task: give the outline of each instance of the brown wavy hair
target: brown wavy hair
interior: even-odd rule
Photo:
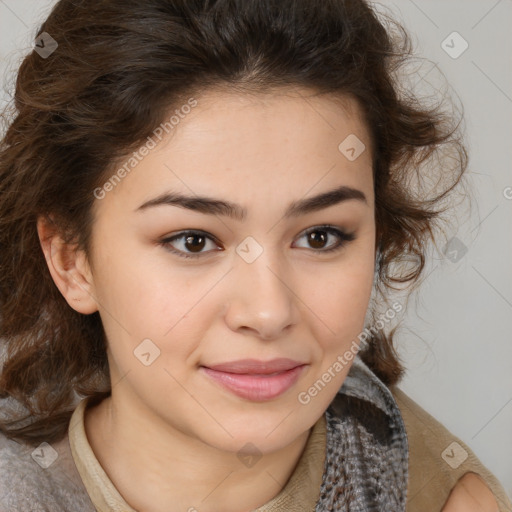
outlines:
[[[57,41],[58,47],[45,59],[34,50],[23,59],[18,71],[13,101],[3,113],[6,129],[0,148],[0,336],[4,361],[0,374],[0,397],[19,408],[0,419],[0,432],[33,445],[62,440],[78,397],[93,396],[96,402],[110,393],[110,378],[106,352],[106,340],[99,314],[80,315],[67,304],[50,276],[36,230],[37,219],[45,216],[66,239],[89,253],[92,223],[93,190],[105,182],[115,165],[142,144],[169,112],[189,97],[217,86],[244,92],[269,92],[285,87],[303,87],[317,92],[355,98],[362,108],[372,144],[377,250],[375,288],[384,296],[402,283],[414,289],[424,268],[426,249],[447,206],[444,200],[462,180],[468,159],[457,122],[440,105],[428,106],[404,88],[398,72],[413,54],[411,40],[405,29],[391,17],[375,11],[363,0],[96,0],[60,0],[33,36],[46,32]],[[393,346],[394,329],[389,333],[375,332],[360,355],[387,386],[397,383],[405,371]],[[436,172],[443,186],[422,197]],[[399,262],[412,263],[405,274]]]

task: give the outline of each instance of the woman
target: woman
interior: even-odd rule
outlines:
[[[35,50],[20,66],[15,99],[17,111],[3,139],[0,174],[1,206],[1,332],[6,356],[0,379],[1,396],[8,400],[2,423],[1,510],[237,511],[262,510],[509,510],[510,503],[498,482],[463,444],[395,387],[404,371],[393,348],[391,324],[404,305],[388,302],[393,284],[417,282],[446,197],[462,181],[467,155],[448,116],[399,95],[394,72],[410,51],[405,33],[395,33],[362,1],[186,1],[169,0],[84,2],[61,0],[38,31]],[[442,189],[422,198],[411,184],[413,173],[427,181],[427,166],[443,151],[449,151]],[[449,463],[439,454],[447,447]]]

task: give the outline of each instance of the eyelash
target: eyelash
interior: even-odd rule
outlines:
[[[328,249],[321,249],[317,250],[313,249],[308,249],[314,252],[324,254],[338,251],[345,247],[346,244],[352,241],[356,238],[354,233],[347,233],[335,227],[327,225],[322,225],[311,228],[304,232],[301,238],[317,231],[324,231],[330,234],[337,236],[339,240],[338,244]],[[193,259],[202,257],[210,251],[192,254],[192,252],[188,254],[170,247],[170,243],[176,240],[192,235],[192,236],[197,235],[207,238],[216,243],[216,239],[205,232],[198,230],[190,230],[188,231],[184,231],[173,236],[160,241],[160,244],[167,250],[185,259]]]

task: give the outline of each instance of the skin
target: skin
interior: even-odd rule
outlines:
[[[498,512],[499,508],[495,498],[492,492],[481,478],[476,473],[467,473],[461,477],[451,492],[449,497],[441,512]]]
[[[96,457],[121,495],[134,509],[155,512],[191,510],[237,512],[251,510],[268,502],[284,488],[304,449],[310,430],[331,402],[351,367],[347,365],[306,405],[297,400],[351,345],[362,330],[373,284],[375,260],[374,196],[369,136],[356,103],[346,97],[342,103],[329,96],[311,97],[306,89],[263,96],[211,90],[197,99],[199,104],[106,195],[95,202],[91,252],[88,256],[74,246],[68,245],[40,218],[38,231],[52,277],[70,306],[84,315],[99,311],[106,334],[113,395],[85,413],[85,431]],[[248,358],[265,360],[284,356],[307,364],[296,383],[281,395],[269,401],[255,401],[237,397],[203,374],[200,367]],[[196,212],[168,204],[137,210],[142,204],[170,191],[234,201],[248,210],[244,220]],[[294,218],[283,217],[289,204],[342,186],[361,190],[366,201],[353,199]],[[341,242],[333,233],[321,244],[312,246],[304,231],[326,223],[356,237],[329,254],[321,251]],[[194,254],[184,238],[162,242],[186,230],[201,230],[210,235],[197,250],[203,256],[185,260],[168,249]],[[355,134],[367,147],[358,158],[350,162],[337,148],[348,135]],[[235,250],[250,235],[264,251],[249,264]],[[144,365],[133,353],[145,338],[160,352],[150,365]],[[245,465],[236,454],[250,442],[261,456],[255,465]]]

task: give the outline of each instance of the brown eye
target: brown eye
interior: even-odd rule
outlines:
[[[183,258],[198,258],[220,250],[215,238],[205,232],[188,230],[164,239],[159,243],[171,252]],[[328,253],[332,251],[340,250],[349,242],[356,238],[354,233],[346,233],[341,230],[331,226],[319,226],[311,229],[302,235],[302,237],[307,237],[308,249],[318,253]],[[325,248],[331,238],[334,238],[335,243]],[[209,250],[204,250],[208,243],[211,242],[213,247]],[[182,246],[177,249],[176,245]]]
[[[190,249],[193,252],[199,252],[204,248],[205,242],[205,237],[201,235],[188,235],[190,236],[186,236],[184,240],[185,240],[184,244],[186,249]]]
[[[194,231],[186,231],[165,239],[161,241],[161,245],[162,245],[172,252],[184,258],[192,258],[199,257],[211,251],[203,251],[203,250],[207,244],[207,241],[211,241],[216,248],[215,239],[211,236],[207,235],[206,233]],[[174,242],[181,241],[181,248],[177,249],[173,244]]]
[[[326,243],[328,239],[328,235],[325,231],[317,230],[308,234],[308,242],[313,248],[318,249],[322,249]]]
[[[349,242],[355,239],[355,233],[348,233],[330,226],[319,226],[311,229],[304,233],[303,237],[307,237],[307,242],[310,248],[318,252],[325,253],[338,250],[345,246]],[[338,241],[326,249],[325,248],[331,236]]]

